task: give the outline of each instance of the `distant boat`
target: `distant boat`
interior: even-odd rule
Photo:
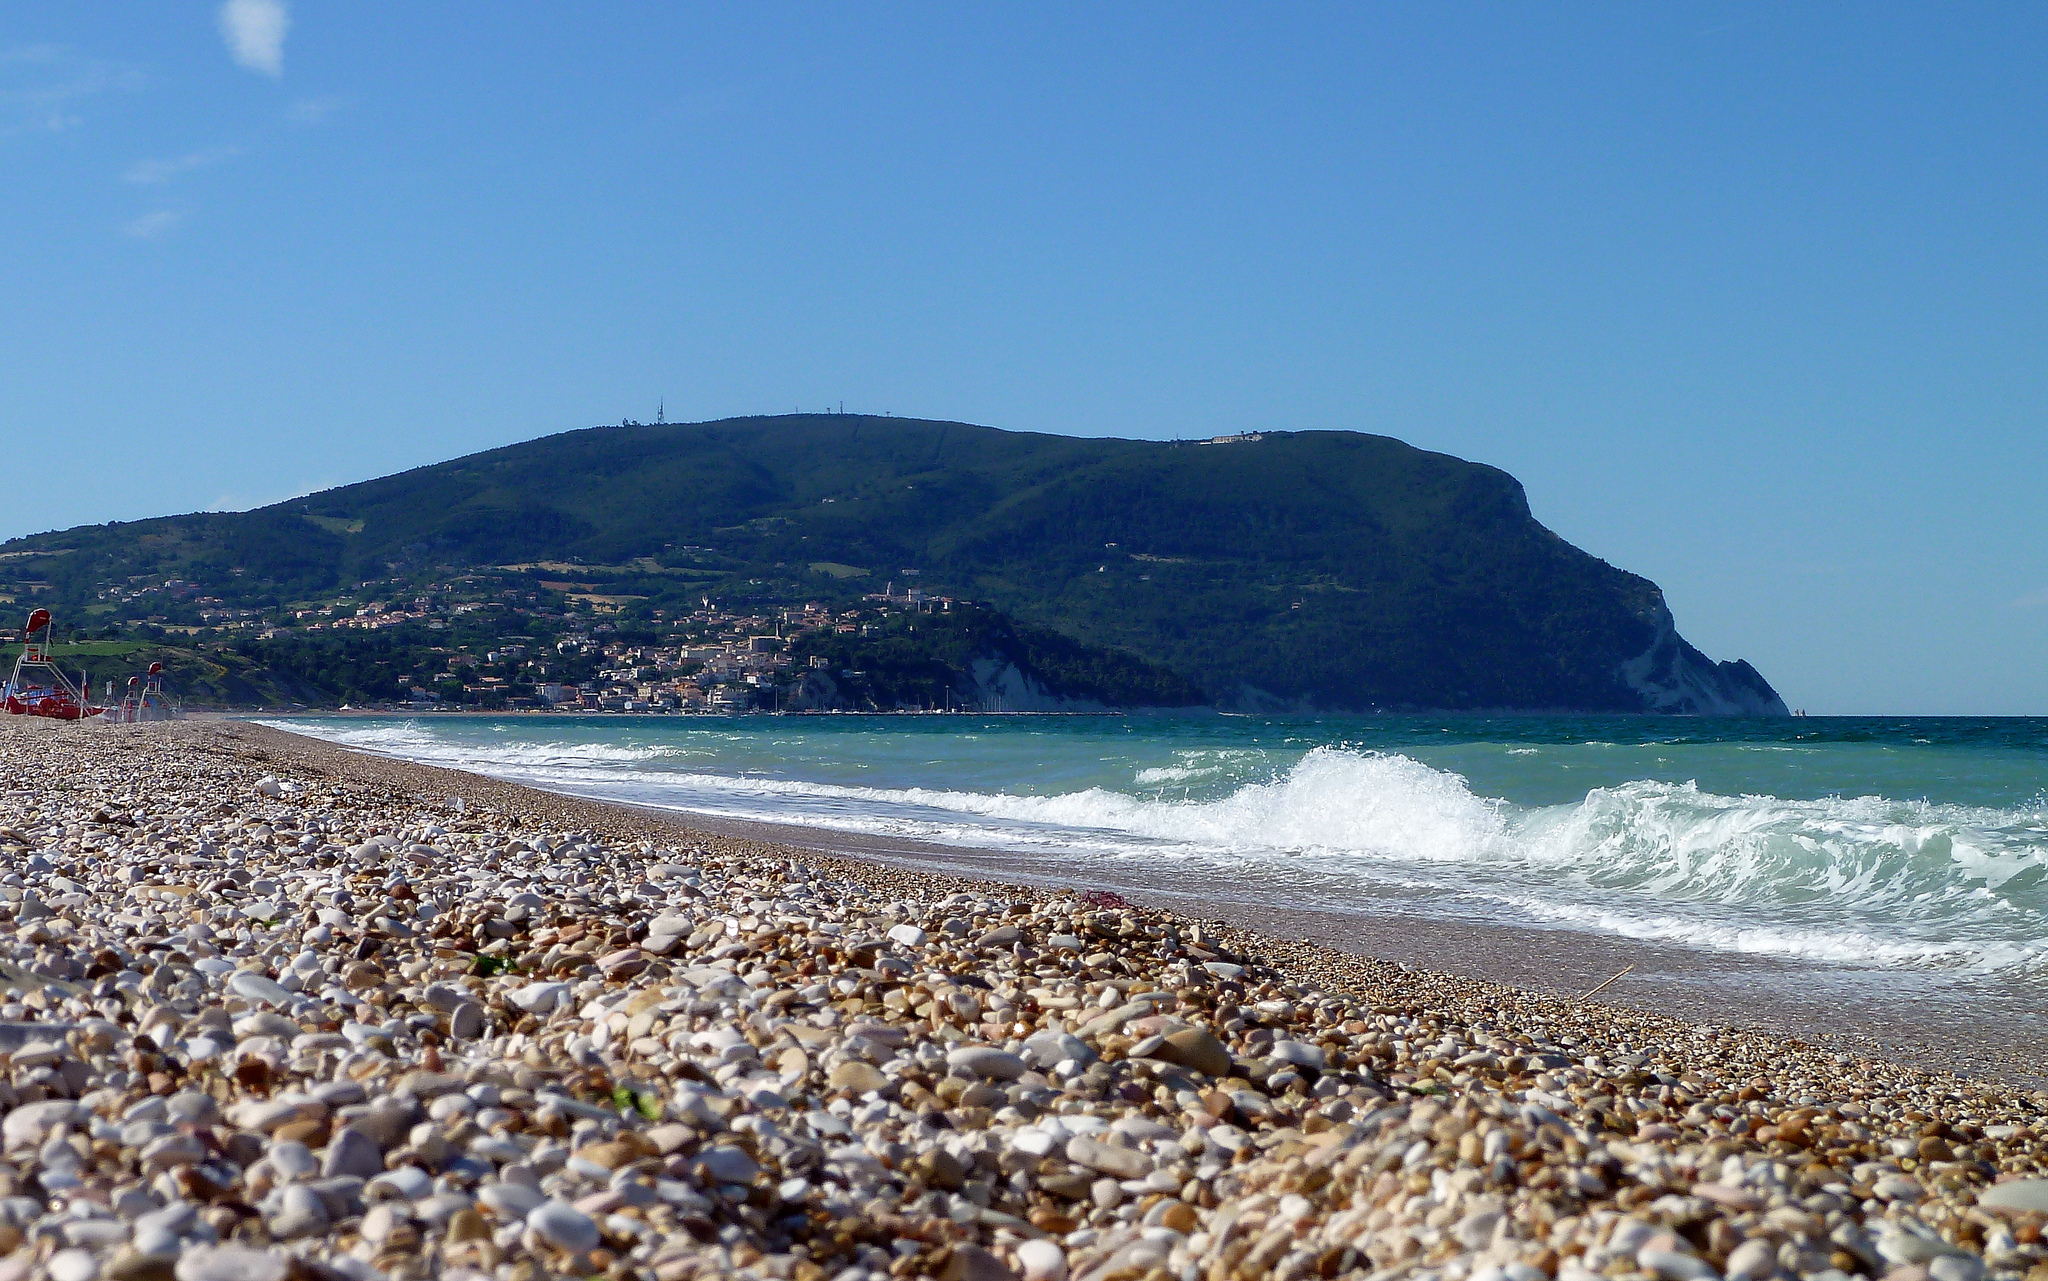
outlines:
[[[85,678],[74,684],[48,656],[52,620],[49,610],[38,608],[29,615],[23,649],[6,684],[0,687],[0,708],[9,714],[28,715],[71,721],[100,714],[107,709],[89,704]]]

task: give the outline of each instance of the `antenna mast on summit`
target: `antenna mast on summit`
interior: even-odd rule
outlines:
[[[665,401],[659,401],[658,406],[657,421],[658,425],[665,424]]]

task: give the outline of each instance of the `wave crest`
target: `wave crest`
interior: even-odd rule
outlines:
[[[1279,770],[1264,752],[1192,751],[1128,775],[1140,789],[1174,784],[1228,791],[1206,798],[1090,787],[1048,795],[924,787],[870,787],[717,772],[724,736],[696,730],[605,728],[606,742],[573,741],[547,725],[468,739],[435,725],[292,721],[280,727],[385,754],[475,770],[554,790],[771,821],[889,834],[1060,858],[1191,860],[1281,894],[1290,886],[1321,901],[1374,886],[1411,890],[1425,910],[1481,912],[1719,949],[1855,962],[1993,970],[2040,966],[2048,923],[2048,804],[2004,811],[1870,796],[1808,800],[1714,794],[1692,784],[1639,780],[1590,790],[1575,803],[1526,808],[1476,794],[1464,777],[1399,754],[1321,745]]]

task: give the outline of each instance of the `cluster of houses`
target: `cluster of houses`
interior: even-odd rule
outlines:
[[[466,694],[504,694],[508,705],[587,711],[735,712],[778,707],[784,689],[801,681],[788,647],[806,634],[823,631],[858,633],[864,625],[859,611],[838,612],[816,602],[766,615],[730,615],[708,608],[694,613],[683,626],[699,638],[658,646],[606,642],[576,631],[553,644],[556,656],[595,656],[601,664],[592,678],[573,685],[541,679],[532,684],[530,697],[504,677],[486,676],[463,683]],[[551,669],[545,653],[530,657],[524,645],[505,645],[483,654],[483,664],[516,663],[521,671]],[[451,670],[477,664],[469,655],[450,656]],[[808,665],[823,668],[826,660],[814,655]]]
[[[456,614],[468,613],[484,607],[484,602],[459,602],[440,611],[429,597],[422,595],[405,604],[370,601],[360,605],[333,605],[292,611],[294,624],[308,632],[327,630],[377,630],[423,620],[431,628],[439,629],[446,625],[442,619],[433,617],[437,612]],[[287,633],[290,628],[274,628],[263,633],[266,639]]]
[[[374,631],[411,624],[446,633],[461,614],[505,610],[493,647],[481,654],[464,644],[457,653],[435,646],[425,666],[400,677],[398,703],[418,709],[464,706],[622,712],[795,710],[804,706],[808,691],[833,689],[831,682],[809,678],[829,665],[819,654],[798,661],[790,651],[795,641],[822,632],[863,634],[892,611],[939,612],[962,602],[914,587],[919,571],[905,570],[902,577],[850,607],[819,604],[731,614],[703,599],[703,608],[684,616],[653,614],[672,631],[663,645],[639,645],[616,640],[610,619],[552,607],[529,592],[479,578],[408,587],[364,582],[346,598],[273,612],[230,606],[184,579],[138,580],[102,593],[120,601],[157,596],[187,611],[177,620],[151,617],[163,629],[195,634],[241,631],[269,640],[304,634]],[[504,635],[522,625],[547,639]]]

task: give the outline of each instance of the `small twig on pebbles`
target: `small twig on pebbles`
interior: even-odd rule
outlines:
[[[1629,964],[1621,971],[1596,986],[1580,996],[1578,1000],[1585,1000],[1597,994],[1633,970],[1633,964]]]

